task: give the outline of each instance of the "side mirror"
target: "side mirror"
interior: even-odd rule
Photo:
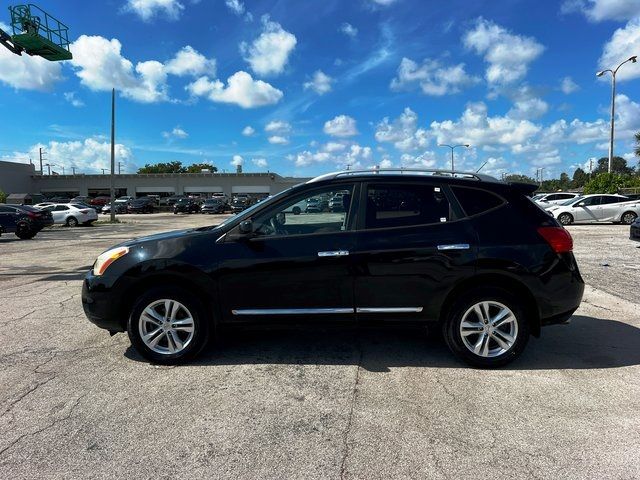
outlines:
[[[243,234],[249,234],[253,232],[253,225],[252,220],[244,220],[246,221],[242,221],[239,225],[239,232]]]
[[[577,207],[584,207],[585,205],[585,203],[583,202],[579,202],[574,206]]]

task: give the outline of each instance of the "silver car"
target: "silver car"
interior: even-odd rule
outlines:
[[[632,200],[625,196],[613,194],[594,194],[581,196],[571,199],[560,205],[552,206],[545,209],[563,225],[567,225],[577,222],[602,222],[623,223],[629,225],[633,223],[640,214],[640,200]]]

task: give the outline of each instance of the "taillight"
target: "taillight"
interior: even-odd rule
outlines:
[[[85,209],[84,210],[80,210],[80,211],[82,214],[86,214],[89,213],[89,210]]]
[[[571,252],[573,248],[573,241],[569,232],[564,227],[539,227],[538,232],[556,253],[564,253]]]
[[[27,215],[31,218],[36,218],[37,216],[38,215],[34,212],[27,212]]]

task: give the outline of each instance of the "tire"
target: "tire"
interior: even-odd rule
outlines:
[[[638,216],[635,212],[631,211],[630,211],[623,213],[621,217],[621,223],[625,224],[626,225],[631,225],[635,221]]]
[[[487,287],[475,289],[460,295],[458,301],[453,306],[443,326],[443,335],[446,343],[450,350],[459,358],[472,366],[482,368],[494,368],[506,365],[517,358],[523,351],[529,339],[529,323],[522,305],[518,299],[505,290]],[[502,320],[512,318],[512,320],[492,328],[492,320],[503,314]],[[490,307],[487,322],[485,322],[485,306]],[[484,314],[484,319],[476,313],[477,309]],[[461,334],[463,329],[467,335]]]
[[[300,207],[295,207],[292,209],[292,213],[295,215],[299,215],[301,212],[301,211]]]
[[[25,222],[17,223],[15,234],[19,239],[26,240],[31,239],[37,234],[37,230],[31,228],[29,224]]]
[[[558,220],[563,226],[570,225],[574,222],[574,219],[572,215],[568,213],[563,213],[558,216]]]
[[[127,332],[133,346],[144,358],[154,363],[170,365],[183,363],[193,358],[207,345],[211,328],[211,318],[206,313],[200,301],[188,292],[177,287],[161,287],[151,289],[139,298],[131,310],[127,325]],[[144,311],[149,312],[151,308],[156,314],[155,319],[161,322],[166,310],[165,305],[167,300],[173,302],[174,308],[178,308],[176,317],[177,321],[187,322],[187,318],[192,319],[191,323],[184,323],[176,330],[170,329],[170,323],[166,323],[168,330],[163,329],[147,319],[151,318],[150,314],[143,315]],[[159,333],[152,336],[148,341],[143,340],[142,334],[149,334],[160,329]],[[178,342],[174,343],[173,336],[177,332]],[[184,343],[184,347],[178,348],[180,343]],[[192,331],[185,331],[190,326]],[[152,346],[155,340],[156,344]]]
[[[66,221],[66,225],[70,227],[77,227],[79,223],[77,219],[75,217],[71,216],[72,217],[68,217]]]

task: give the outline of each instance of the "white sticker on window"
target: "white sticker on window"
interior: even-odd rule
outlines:
[[[434,187],[434,192],[439,192],[441,191],[440,187]]]
[[[440,220],[442,222],[446,222],[447,220],[447,218],[445,217],[441,217]]]

